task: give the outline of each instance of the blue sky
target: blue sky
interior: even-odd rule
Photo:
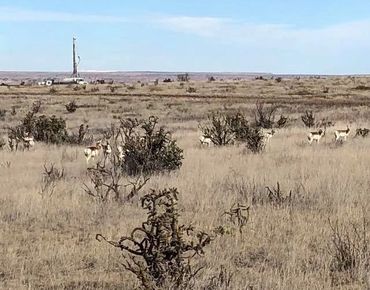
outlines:
[[[360,0],[261,0],[257,1],[239,0],[162,0],[158,1],[80,0],[0,0],[0,70],[63,71],[71,71],[71,41],[73,36],[77,36],[79,53],[81,57],[80,70],[101,70],[204,71],[346,74],[370,72],[370,1]]]

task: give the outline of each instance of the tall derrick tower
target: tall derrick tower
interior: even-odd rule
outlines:
[[[78,71],[78,65],[80,61],[80,57],[76,55],[76,39],[74,36],[73,41],[73,68],[72,77],[77,77],[79,76]],[[77,61],[78,58],[78,63]]]

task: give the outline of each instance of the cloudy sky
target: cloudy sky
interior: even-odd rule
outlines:
[[[206,71],[339,74],[370,73],[370,1],[366,0],[211,0],[157,0],[136,1],[128,0],[0,0],[0,70],[61,71],[71,71],[71,43],[73,35],[77,37],[82,70],[117,71],[151,70],[156,71]]]

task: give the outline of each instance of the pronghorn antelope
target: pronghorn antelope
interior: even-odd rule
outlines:
[[[130,152],[131,151],[127,149],[125,150],[124,151],[124,147],[123,145],[119,145],[117,146],[118,154],[118,158],[120,162],[123,162],[126,156],[126,154]]]
[[[84,154],[86,158],[86,159],[87,164],[91,158],[93,159],[99,155],[99,151],[102,149],[101,140],[100,140],[96,142],[95,146],[89,146],[84,149]]]
[[[207,137],[206,138],[203,134],[202,137],[201,135],[199,139],[202,146],[203,145],[207,145],[209,148],[213,142],[212,142],[211,138]]]
[[[348,136],[349,136],[350,132],[350,129],[347,124],[347,129],[345,130],[337,130],[334,132],[335,136],[335,141],[337,141],[341,139],[345,139],[343,140],[346,141]]]
[[[264,144],[266,145],[268,144],[270,139],[271,139],[274,134],[275,136],[276,131],[272,129],[273,130],[267,131],[262,131],[263,138],[264,140]]]
[[[23,149],[28,149],[28,150],[33,147],[34,147],[35,144],[34,137],[30,136],[30,134],[26,134],[26,135],[20,138],[15,136],[9,136],[8,139],[8,144],[11,151],[17,151],[19,146],[19,144],[23,145]]]
[[[22,138],[24,146],[24,148],[28,150],[34,146],[35,145],[34,138],[31,136],[27,136]]]
[[[320,130],[314,132],[310,132],[307,137],[308,137],[308,140],[309,144],[312,144],[313,141],[316,141],[318,145],[320,140],[325,134],[325,130],[324,132],[322,129],[318,129]]]
[[[17,137],[10,137],[9,135],[8,140],[8,144],[11,151],[16,151],[18,150],[19,140]]]
[[[357,130],[356,128],[356,133],[355,137],[359,136],[366,137],[367,137],[370,132],[370,130],[366,128],[358,128]]]
[[[122,145],[117,145],[118,155],[118,157],[119,161],[123,161],[123,160],[125,156],[125,154],[124,149]]]
[[[2,150],[5,146],[7,143],[5,140],[7,139],[3,138],[0,138],[0,150]]]

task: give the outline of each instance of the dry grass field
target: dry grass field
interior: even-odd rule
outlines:
[[[57,86],[51,91],[49,87],[27,86],[0,86],[1,109],[8,111],[0,123],[1,135],[6,136],[8,126],[18,125],[35,100],[41,100],[41,114],[60,116],[66,120],[68,129],[76,133],[81,122],[88,124],[95,139],[100,138],[103,130],[123,117],[146,118],[151,115],[158,115],[160,124],[170,130],[184,152],[183,166],[178,171],[152,176],[140,194],[153,189],[176,187],[179,191],[180,221],[210,231],[221,224],[231,226],[223,214],[237,202],[250,207],[248,221],[241,235],[237,230],[216,238],[205,250],[204,256],[193,258],[193,263],[204,267],[195,278],[194,289],[370,289],[370,251],[367,247],[370,216],[370,138],[354,138],[356,128],[370,127],[370,79],[345,77],[307,78],[298,79],[264,80],[191,81],[187,83],[141,83],[102,85],[88,85],[84,88],[72,86]],[[109,202],[101,205],[84,192],[83,183],[87,181],[86,164],[82,146],[53,146],[38,143],[29,151],[12,152],[6,148],[0,152],[0,289],[134,289],[140,285],[135,276],[123,269],[121,251],[94,238],[99,233],[113,240],[129,233],[145,219],[145,212],[139,205],[139,199],[129,203]],[[277,118],[281,113],[291,118],[287,127],[279,129],[262,154],[249,153],[244,145],[206,148],[200,146],[198,124],[206,119],[210,112],[243,112],[253,119],[256,100],[279,106]],[[307,130],[299,118],[306,110],[312,110],[319,119],[327,118],[336,124],[330,127],[319,144],[307,144]],[[45,162],[65,169],[65,177],[58,182],[51,196],[40,193]],[[278,181],[285,198],[291,190],[291,201],[278,203],[268,198],[266,187],[275,188]],[[347,124],[352,130],[348,141],[341,144],[334,144],[334,129],[345,129]],[[350,246],[347,265],[338,266],[335,246]],[[68,113],[64,105],[74,99],[79,107],[75,113]],[[222,272],[230,277],[228,282],[220,276]],[[13,106],[17,112],[16,116],[9,114]]]

